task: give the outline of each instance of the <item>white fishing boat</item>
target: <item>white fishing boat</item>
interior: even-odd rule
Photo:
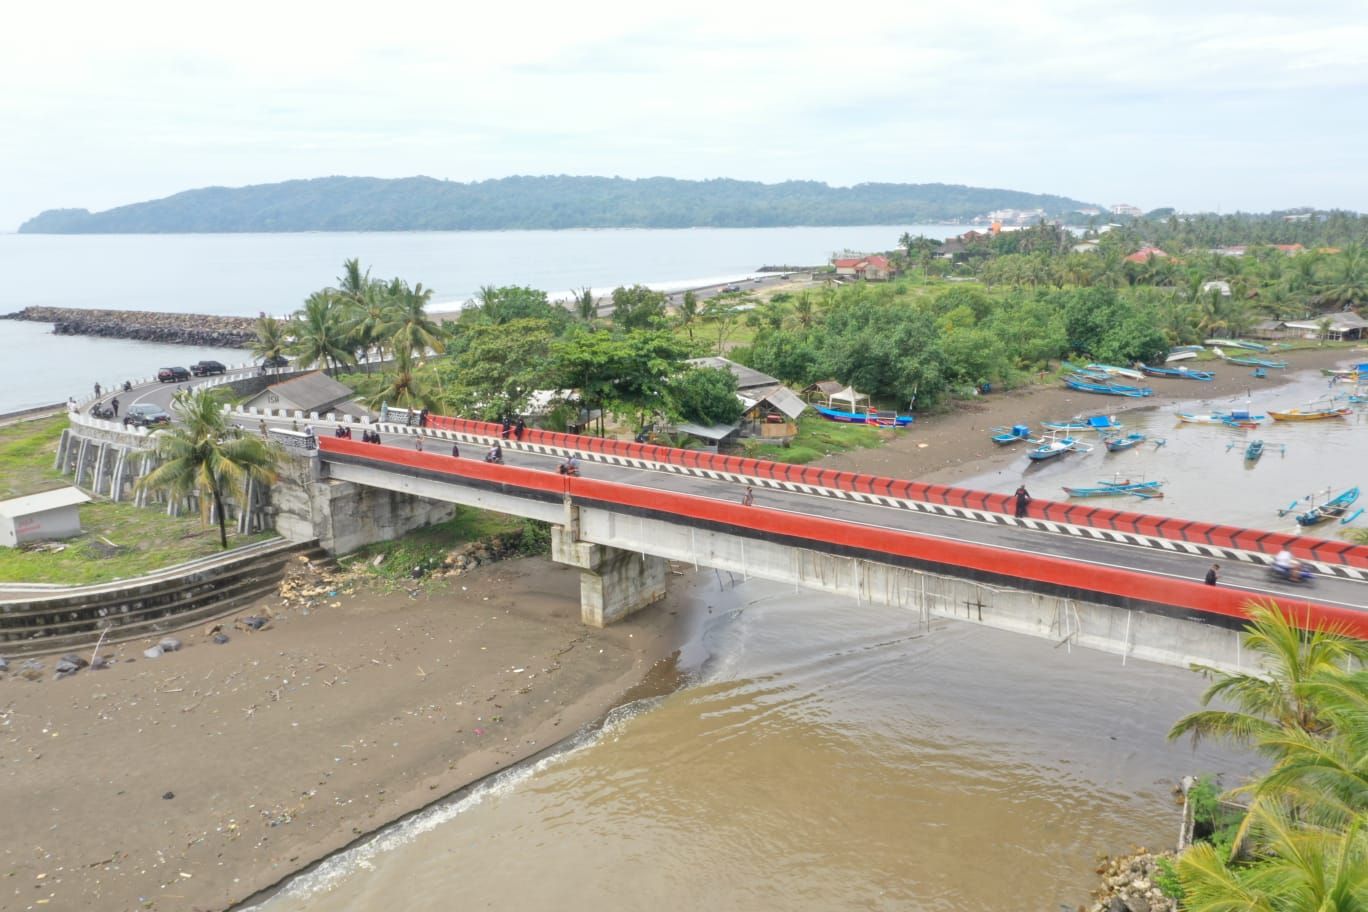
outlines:
[[[1130,379],[1141,380],[1145,379],[1145,375],[1140,371],[1135,369],[1117,366],[1100,364],[1089,364],[1085,367],[1089,370],[1102,372],[1112,376],[1125,377]]]
[[[1166,363],[1170,363],[1197,358],[1197,351],[1177,351],[1169,354],[1166,358]]]

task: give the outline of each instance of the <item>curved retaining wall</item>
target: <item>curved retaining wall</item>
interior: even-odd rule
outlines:
[[[702,468],[759,478],[999,513],[1013,513],[1012,496],[835,470],[587,436],[528,429],[523,438],[526,442],[678,466]],[[1368,547],[1337,541],[1174,518],[1170,518],[1036,499],[1030,505],[1029,516],[1043,520],[1259,553],[1273,553],[1285,546],[1299,558],[1368,569]],[[502,431],[498,423],[429,415],[426,426],[430,428],[498,437]]]
[[[1242,606],[1251,597],[1246,593],[1195,582],[1078,563],[1054,556],[1004,551],[979,544],[938,539],[899,530],[876,527],[586,478],[414,451],[327,437],[319,439],[320,451],[370,463],[387,463],[437,475],[459,475],[487,485],[516,489],[546,498],[569,497],[633,513],[675,516],[688,523],[728,529],[738,535],[788,541],[796,546],[888,557],[894,561],[959,567],[987,576],[1006,577],[1083,593],[1099,593],[1115,604],[1156,605],[1187,612],[1198,618],[1215,616],[1238,621],[1247,616]],[[1338,625],[1368,640],[1368,613],[1301,600],[1282,599],[1278,601],[1299,626]],[[434,425],[429,419],[429,427],[472,433],[499,432],[499,426],[481,422],[476,426]],[[536,440],[554,446],[554,438],[572,435],[554,435]]]

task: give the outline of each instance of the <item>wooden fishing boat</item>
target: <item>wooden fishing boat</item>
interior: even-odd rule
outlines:
[[[1071,497],[1082,497],[1113,496],[1123,494],[1128,494],[1147,498],[1162,497],[1161,481],[1104,481],[1099,482],[1097,487],[1083,487],[1063,486],[1063,490]]]
[[[991,438],[995,444],[1002,446],[1032,440],[1030,429],[1027,425],[1014,425],[1010,427],[996,427],[991,430]]]
[[[1116,430],[1123,426],[1114,416],[1100,415],[1092,416],[1079,416],[1063,421],[1050,421],[1042,422],[1042,427],[1053,432],[1069,433],[1092,430],[1100,433]]]
[[[1307,421],[1329,419],[1345,417],[1353,414],[1352,409],[1345,407],[1326,406],[1320,407],[1309,406],[1305,408],[1296,408],[1278,411],[1270,409],[1269,415],[1273,420],[1282,421]]]
[[[1295,517],[1298,524],[1304,526],[1312,526],[1333,519],[1341,519],[1347,515],[1350,507],[1359,497],[1359,487],[1353,487],[1320,505],[1311,508]]]
[[[1108,375],[1128,378],[1129,379],[1142,380],[1144,376],[1141,371],[1135,369],[1110,365],[1093,363],[1086,365],[1086,370],[1100,372]]]
[[[901,416],[891,412],[883,412],[872,409],[862,412],[852,412],[821,406],[814,406],[820,416],[828,420],[846,423],[868,424],[884,426],[893,426],[904,427],[914,422],[914,416]]]
[[[1141,364],[1140,369],[1146,375],[1161,377],[1167,377],[1205,381],[1211,381],[1215,378],[1213,372],[1191,369],[1185,367],[1175,368],[1164,368]]]
[[[1136,398],[1154,395],[1152,389],[1145,387],[1137,387],[1106,382],[1101,382],[1076,375],[1072,375],[1064,379],[1065,384],[1070,388],[1080,391],[1101,394],[1122,396]]]
[[[1131,433],[1123,437],[1116,436],[1105,438],[1104,444],[1109,452],[1121,452],[1132,448],[1146,440],[1146,435],[1138,433]]]
[[[1250,442],[1245,448],[1244,459],[1249,462],[1257,462],[1263,454],[1265,445],[1263,439],[1257,439]]]
[[[1257,427],[1268,416],[1255,414],[1244,410],[1235,411],[1220,411],[1202,414],[1179,412],[1177,416],[1179,421],[1187,423],[1221,425],[1230,427],[1247,428]]]
[[[1180,351],[1176,350],[1169,353],[1165,359],[1166,363],[1173,363],[1181,361],[1195,359],[1201,347],[1196,350],[1184,350]]]
[[[1238,365],[1276,369],[1285,369],[1288,365],[1287,361],[1266,359],[1249,356],[1234,356],[1225,354],[1219,347],[1214,347],[1213,351],[1216,355],[1229,363]]]
[[[1255,351],[1266,352],[1269,350],[1267,345],[1246,340],[1214,338],[1205,340],[1206,345],[1213,346],[1217,346],[1224,345],[1229,347]]]
[[[1086,445],[1082,444],[1071,437],[1051,438],[1042,440],[1039,445],[1027,453],[1029,459],[1036,462],[1052,459],[1077,450],[1086,451],[1092,449]]]

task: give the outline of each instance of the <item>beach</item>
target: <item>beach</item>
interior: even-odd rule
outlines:
[[[578,572],[539,558],[506,561],[409,591],[349,583],[312,605],[269,599],[233,617],[272,610],[268,628],[254,633],[223,625],[231,641],[216,646],[202,627],[178,632],[184,648],[152,660],[141,655],[152,639],[100,650],[116,659],[112,667],[54,681],[52,658],[28,681],[16,662],[0,681],[0,759],[8,820],[0,848],[4,872],[0,909],[223,909],[369,832],[558,743],[646,687],[676,687],[672,656],[691,639],[703,610],[680,575],[669,599],[603,631],[579,623]]]
[[[682,679],[673,657],[696,641],[707,615],[712,574],[676,573],[667,600],[604,630],[580,625],[577,571],[539,558],[513,560],[391,591],[351,575],[313,599],[271,597],[224,620],[227,644],[215,645],[205,627],[178,632],[184,648],[157,658],[142,657],[152,639],[100,650],[117,660],[106,669],[54,681],[55,656],[27,675],[18,661],[0,679],[0,764],[12,825],[0,842],[6,876],[0,889],[0,909],[76,908],[219,909],[230,907],[363,836],[560,742],[635,696],[672,689]],[[976,397],[941,414],[927,415],[879,449],[850,451],[825,461],[841,469],[951,483],[1016,458],[987,439],[990,427],[1170,405],[1199,397],[1229,408],[1251,383],[1277,384],[1296,370],[1333,366],[1354,356],[1342,348],[1288,352],[1289,370],[1255,382],[1245,369],[1218,365],[1214,383],[1153,379],[1156,396],[1140,400],[1087,395],[1052,384]],[[253,613],[272,616],[259,633],[233,627],[232,620]]]

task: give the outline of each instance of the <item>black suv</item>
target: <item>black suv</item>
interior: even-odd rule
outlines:
[[[171,424],[171,416],[156,405],[145,403],[139,403],[129,407],[123,421],[125,427],[154,427]]]
[[[262,366],[266,368],[279,368],[288,367],[290,362],[287,357],[281,355],[277,355],[263,359]]]
[[[157,380],[162,383],[173,382],[179,382],[189,380],[191,376],[190,372],[184,367],[163,367],[158,370],[157,375]]]
[[[220,362],[213,360],[204,360],[191,365],[190,370],[193,375],[199,377],[226,373],[226,367]]]

